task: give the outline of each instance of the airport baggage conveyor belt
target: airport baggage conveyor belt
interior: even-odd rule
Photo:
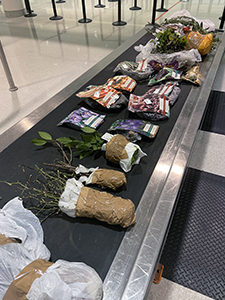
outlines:
[[[202,80],[202,87],[197,87],[185,82],[180,83],[181,93],[178,100],[172,108],[170,118],[166,121],[154,123],[160,126],[159,131],[155,139],[151,140],[144,139],[138,143],[147,156],[141,159],[140,165],[135,165],[130,172],[126,173],[127,183],[126,188],[115,194],[122,197],[131,199],[136,207],[137,224],[126,230],[116,226],[112,226],[94,219],[78,218],[72,219],[63,214],[51,217],[42,223],[44,234],[44,241],[51,253],[51,258],[53,262],[60,258],[70,261],[81,261],[93,267],[98,273],[104,282],[104,300],[135,299],[144,299],[147,295],[154,277],[157,265],[176,204],[176,199],[194,139],[209,96],[214,79],[224,51],[225,40],[222,35],[222,41],[212,53],[208,54],[201,66]],[[51,147],[41,148],[35,146],[30,142],[33,138],[38,137],[38,131],[46,131],[56,138],[63,136],[73,136],[80,139],[80,132],[69,127],[57,126],[59,122],[75,109],[82,106],[92,109],[84,104],[75,94],[90,84],[104,84],[106,80],[114,75],[113,70],[120,61],[127,60],[134,60],[138,53],[132,47],[141,44],[145,45],[151,37],[144,29],[90,70],[72,83],[40,108],[0,137],[2,151],[0,157],[1,172],[0,181],[12,182],[25,180],[22,169],[17,166],[21,164],[31,167],[35,165],[42,167],[44,162],[51,163],[61,155]],[[80,163],[88,167],[110,168],[122,171],[119,167],[108,163],[103,155],[95,159],[88,157],[81,160],[75,158],[73,162],[74,167]],[[115,112],[109,112],[104,123],[97,129],[103,134],[115,120],[125,118],[136,118],[126,109]],[[9,200],[20,195],[20,189],[1,184],[1,208]],[[141,95],[150,88],[144,83],[138,85],[132,93]]]

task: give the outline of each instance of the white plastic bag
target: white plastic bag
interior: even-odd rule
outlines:
[[[68,262],[63,260],[59,260],[47,269],[44,275],[34,281],[26,297],[30,300],[44,300],[42,299],[51,300],[78,300],[82,299],[89,300],[100,300],[102,297],[102,281],[99,276],[94,269],[90,267],[83,263],[75,262]]]
[[[17,197],[8,202],[0,211],[0,233],[10,238],[16,238],[20,240],[24,248],[35,255],[36,259],[39,258],[49,260],[50,256],[50,252],[47,248],[43,243],[43,230],[39,220],[32,212],[28,210],[23,207],[23,202]]]
[[[14,243],[10,243],[12,244],[7,244],[0,247],[0,299],[2,299],[7,290],[11,283],[16,277],[20,272],[23,269],[29,264],[33,261],[39,258],[35,256],[35,252],[31,252],[24,248],[22,244]]]
[[[204,20],[198,19],[192,16],[191,15],[187,10],[183,9],[184,10],[178,11],[176,12],[171,15],[168,19],[168,20],[174,18],[182,16],[184,16],[192,18],[200,24],[202,23],[203,25],[203,29],[206,29],[208,32],[215,31],[215,25],[211,20],[207,19]]]

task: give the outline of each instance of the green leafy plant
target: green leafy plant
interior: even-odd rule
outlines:
[[[187,26],[191,25],[192,27],[192,31],[198,32],[205,35],[209,33],[207,30],[209,28],[204,29],[202,23],[199,24],[196,20],[190,17],[184,16],[177,16],[179,17],[169,19],[165,19],[165,21],[160,25],[163,26],[169,24],[184,24],[182,25]],[[215,31],[210,33],[213,35],[213,38],[212,49],[216,48],[217,44],[220,42],[220,38],[217,36],[217,32]]]
[[[83,134],[81,134],[81,140],[77,140],[76,138],[72,137],[61,137],[54,140],[49,133],[40,131],[38,133],[40,137],[39,138],[35,138],[31,141],[34,145],[39,146],[43,146],[48,143],[50,143],[58,147],[62,153],[63,157],[63,162],[71,165],[73,155],[79,155],[80,160],[81,159],[90,155],[94,153],[95,154],[100,151],[102,146],[104,142],[101,138],[102,135],[95,130],[89,127],[83,127],[82,130]],[[69,151],[69,158],[65,151],[66,147]],[[75,152],[72,151],[73,148],[76,148]]]
[[[165,19],[165,20],[161,25],[161,26],[169,24],[184,24],[182,25],[187,26],[191,25],[192,27],[192,31],[197,31],[202,34],[206,34],[208,33],[206,29],[203,29],[202,23],[200,24],[194,19],[190,17],[184,16],[177,16],[179,17],[169,19]]]
[[[159,32],[155,34],[156,39],[157,38],[155,42],[156,46],[156,52],[165,53],[171,53],[184,50],[185,47],[187,43],[187,40],[185,36],[181,36],[177,33],[171,28],[164,30]]]

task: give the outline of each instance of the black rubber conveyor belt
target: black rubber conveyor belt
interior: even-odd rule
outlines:
[[[56,216],[49,218],[42,224],[44,232],[45,242],[51,253],[51,258],[53,262],[60,258],[70,261],[81,261],[91,266],[99,273],[100,277],[104,280],[115,255],[126,231],[118,226],[111,226],[93,219],[79,218],[72,219],[63,214]],[[0,158],[1,170],[0,181],[6,181],[13,182],[18,181],[25,182],[25,178],[21,168],[17,167],[21,164],[32,167],[35,165],[42,167],[44,163],[52,163],[56,158],[60,158],[60,154],[56,150],[51,147],[42,148],[34,146],[31,142],[33,138],[38,137],[38,131],[44,131],[48,132],[55,138],[63,136],[74,136],[79,139],[81,133],[68,127],[57,127],[56,125],[72,111],[82,106],[92,109],[74,95],[79,91],[74,91],[74,94],[13,143],[1,153]],[[182,82],[180,85],[182,91],[178,100],[172,108],[170,118],[166,121],[154,123],[160,126],[159,132],[154,140],[143,139],[139,144],[147,156],[142,159],[139,165],[134,166],[130,172],[126,174],[127,180],[127,184],[126,188],[115,194],[122,197],[131,199],[137,207],[142,195],[161,153],[172,130],[192,86],[191,84]],[[105,83],[107,79],[113,76],[113,70],[119,62],[126,60],[134,61],[138,53],[134,50],[133,45],[118,57],[101,72],[97,74],[86,84],[79,90],[82,90],[90,84],[97,85]],[[118,112],[107,112],[106,121],[97,129],[103,134],[115,120],[125,118],[137,118],[134,114],[130,113],[126,108]],[[82,160],[74,159],[73,163],[74,167],[80,163],[88,167],[94,167],[99,166],[103,168],[112,168],[118,170],[122,170],[117,166],[109,164],[103,155],[95,159],[88,157]],[[8,201],[16,196],[20,196],[20,190],[14,186],[13,188],[3,183],[0,183],[1,195],[1,208]],[[144,94],[149,88],[145,82],[137,85],[133,93],[139,95]],[[148,33],[135,43],[135,45],[143,44],[144,46],[151,37]]]

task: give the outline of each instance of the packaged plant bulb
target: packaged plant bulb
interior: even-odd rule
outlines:
[[[146,154],[141,150],[140,146],[127,140],[124,136],[120,134],[112,135],[108,133],[107,133],[102,136],[102,139],[106,140],[108,142],[104,144],[103,143],[102,150],[105,151],[105,156],[107,160],[113,163],[121,165],[120,166],[124,172],[129,172],[132,168],[132,166],[139,163],[142,157],[146,156],[148,154]]]

